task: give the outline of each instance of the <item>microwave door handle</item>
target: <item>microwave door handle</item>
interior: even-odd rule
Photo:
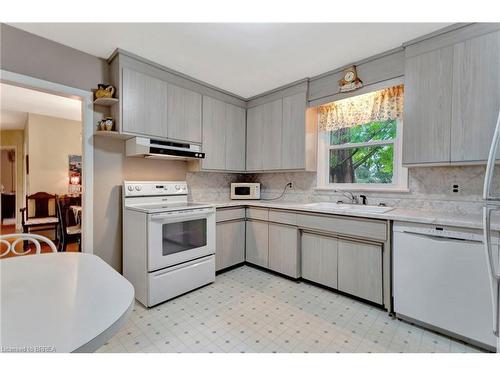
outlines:
[[[498,263],[499,259],[495,260],[493,254],[491,235],[491,213],[496,210],[499,210],[500,208],[496,207],[487,207],[489,206],[483,208],[483,220],[484,242],[485,255],[486,255],[489,274],[491,296],[493,312],[493,332],[498,338],[500,330],[500,322],[499,317],[500,311],[500,276],[499,271],[500,265],[496,267],[496,263]]]
[[[486,200],[500,200],[500,197],[495,197],[492,195],[493,177],[495,166],[497,152],[500,140],[500,109],[493,137],[488,159],[485,176],[483,191],[483,198]]]

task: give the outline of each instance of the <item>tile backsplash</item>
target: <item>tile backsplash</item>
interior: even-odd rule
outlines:
[[[479,213],[482,207],[482,195],[485,166],[463,166],[459,167],[436,167],[414,168],[409,169],[409,192],[363,192],[368,198],[368,204],[374,204],[384,203],[390,206],[403,208],[462,213]],[[279,196],[287,182],[293,182],[293,190],[289,190],[280,200],[305,202],[346,200],[344,196],[340,193],[329,191],[315,190],[316,182],[316,173],[306,172],[287,172],[252,174],[237,174],[198,172],[189,172],[186,177],[191,190],[190,194],[193,200],[218,201],[228,200],[230,193],[229,186],[231,182],[260,182],[262,186],[262,198],[271,198]],[[500,176],[496,176],[495,183],[495,190],[500,192]],[[457,192],[453,192],[453,185],[457,185]]]

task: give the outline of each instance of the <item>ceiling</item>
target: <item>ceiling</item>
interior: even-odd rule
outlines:
[[[28,113],[32,113],[78,121],[81,121],[81,101],[34,90],[11,85],[0,82],[0,126],[2,130],[24,129]]]
[[[399,46],[404,42],[444,27],[450,23],[12,23],[13,26],[102,58],[107,58],[118,47],[243,97],[247,98],[295,81],[323,73]]]

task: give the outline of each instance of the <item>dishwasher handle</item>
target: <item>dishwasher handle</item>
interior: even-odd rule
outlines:
[[[410,230],[405,230],[401,233],[409,234],[420,237],[427,238],[438,241],[443,242],[448,242],[469,243],[475,243],[473,244],[483,243],[483,241],[474,239],[465,239],[453,237],[447,237],[439,235],[426,234],[424,233],[414,232]]]

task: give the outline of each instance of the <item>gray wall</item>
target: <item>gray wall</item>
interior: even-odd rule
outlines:
[[[99,83],[107,81],[109,69],[107,64],[104,60],[77,50],[4,24],[0,24],[0,44],[1,48],[0,59],[1,69],[38,78],[89,91]]]
[[[102,258],[116,269],[121,271],[121,184],[124,179],[177,179],[184,180],[186,175],[186,166],[184,162],[172,161],[159,161],[124,158],[124,141],[106,138],[94,137],[94,215],[93,219],[94,235],[94,253]],[[89,91],[102,82],[108,82],[109,68],[104,60],[63,45],[20,30],[5,24],[0,24],[0,65],[1,69]],[[96,118],[102,117],[102,113],[95,113]]]

